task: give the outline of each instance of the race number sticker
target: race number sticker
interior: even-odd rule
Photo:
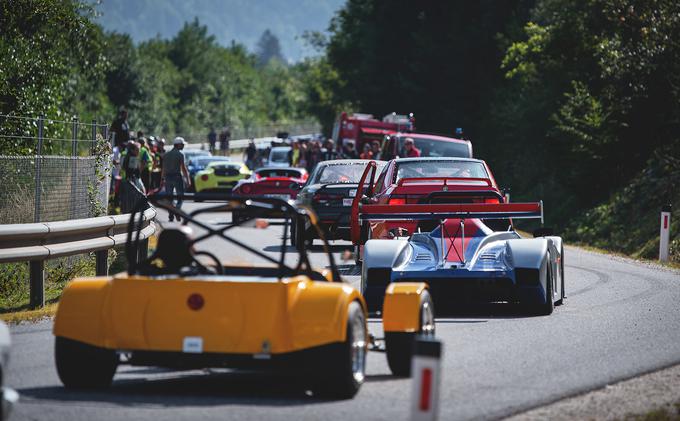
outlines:
[[[183,353],[203,353],[203,341],[202,337],[185,337],[183,341]]]

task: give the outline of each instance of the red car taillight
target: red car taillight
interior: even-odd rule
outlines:
[[[252,186],[248,184],[245,184],[241,186],[241,190],[243,194],[249,194],[252,190]]]
[[[404,198],[390,198],[388,204],[391,205],[402,205],[406,204],[406,199]]]
[[[201,180],[204,181],[208,181],[209,177],[207,174],[203,174],[202,176],[201,174]]]
[[[498,198],[486,198],[484,201],[484,203],[493,204],[499,204],[500,202]]]

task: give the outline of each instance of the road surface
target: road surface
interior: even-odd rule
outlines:
[[[497,305],[473,314],[461,314],[437,320],[437,335],[444,343],[440,415],[441,420],[497,419],[616,381],[680,362],[680,272],[567,246],[565,251],[567,300],[549,317],[525,317],[508,305]],[[290,378],[218,370],[200,371],[174,371],[152,368],[120,367],[111,389],[105,392],[90,393],[67,391],[59,383],[53,360],[53,339],[50,321],[14,326],[12,358],[6,381],[22,395],[14,413],[13,420],[225,420],[305,420],[322,419],[403,420],[409,418],[410,380],[391,377],[384,354],[370,353],[368,360],[367,380],[356,397],[345,401],[327,401],[316,399]],[[266,229],[240,228],[236,234],[273,256],[280,250],[281,226],[272,225]],[[251,263],[256,260],[217,240],[204,246],[223,258],[242,263]],[[352,262],[338,261],[347,280],[357,286],[359,272]],[[319,246],[311,250],[315,265],[325,265]],[[333,245],[334,256],[339,260],[348,243],[338,242]],[[224,222],[220,215],[205,215],[204,220],[216,224]],[[370,330],[379,331],[379,323],[371,322]]]

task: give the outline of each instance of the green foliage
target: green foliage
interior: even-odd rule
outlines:
[[[488,161],[501,185],[511,187],[514,200],[545,200],[548,224],[564,230],[570,239],[650,257],[658,245],[658,208],[663,201],[677,203],[679,195],[673,185],[675,172],[662,170],[662,162],[678,165],[680,158],[680,4],[672,0],[570,0],[409,2],[378,0],[348,0],[331,22],[329,40],[312,33],[308,41],[325,52],[325,58],[318,59],[314,69],[326,69],[321,76],[312,69],[308,97],[318,99],[310,109],[322,122],[343,107],[379,115],[392,111],[415,112],[418,130],[448,133],[461,125],[474,144],[475,155]],[[642,221],[634,227],[628,214]]]

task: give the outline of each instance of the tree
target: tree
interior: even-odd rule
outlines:
[[[285,61],[281,51],[279,39],[268,29],[263,32],[257,44],[257,48],[258,66],[264,66],[272,60],[277,60],[283,63]]]

